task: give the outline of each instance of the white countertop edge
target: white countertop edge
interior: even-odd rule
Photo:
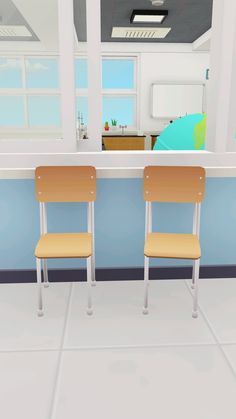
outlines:
[[[123,167],[98,167],[97,170],[97,177],[100,178],[136,178],[142,178],[143,174],[143,167],[129,167],[131,168]],[[0,179],[34,179],[34,168],[2,168],[0,171]],[[226,177],[236,177],[236,167],[205,167],[206,171],[207,177],[217,177],[221,178]]]

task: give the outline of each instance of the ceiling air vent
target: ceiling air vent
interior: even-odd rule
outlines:
[[[0,25],[0,37],[7,37],[5,38],[14,37],[31,37],[32,35],[26,27],[22,25]]]
[[[165,38],[169,32],[170,32],[171,28],[155,28],[147,27],[149,28],[141,27],[137,27],[133,28],[129,27],[113,27],[112,32],[112,38],[116,38],[137,39],[150,39]]]

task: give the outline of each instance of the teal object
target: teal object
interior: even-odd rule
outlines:
[[[195,114],[191,114],[177,119],[168,125],[157,138],[156,142],[153,149],[156,150],[201,150],[205,149],[206,120],[206,114],[197,113]]]

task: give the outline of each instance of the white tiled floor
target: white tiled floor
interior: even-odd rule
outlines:
[[[36,284],[0,285],[0,417],[4,419],[95,419],[140,419],[146,417],[150,419],[236,419],[236,280],[219,280],[202,280],[200,286],[200,314],[197,320],[191,318],[192,298],[189,283],[184,281],[152,281],[150,287],[150,315],[142,316],[142,283],[138,281],[126,282],[101,282],[93,289],[94,315],[90,317],[85,314],[86,302],[86,284],[51,284],[49,289],[44,289],[45,309],[45,318],[37,318],[35,309],[36,299]]]
[[[221,343],[236,342],[236,298],[235,300],[236,292],[236,279],[227,279],[227,287],[225,281],[221,280],[215,280],[213,288],[211,280],[201,282],[201,286],[199,292],[201,305],[204,312],[212,326],[213,327],[218,339]]]
[[[96,291],[94,288],[94,318],[87,317],[84,307],[86,299],[86,289],[80,283],[74,284],[73,289],[72,301],[65,344],[69,348],[87,348],[117,346],[146,346],[162,344],[215,343],[213,338],[201,315],[196,323],[191,317],[192,303],[188,289],[183,281],[175,281],[150,281],[149,316],[142,315],[143,291],[143,283],[139,281],[132,281],[128,285],[126,281],[119,282],[97,283]]]
[[[35,315],[35,309],[37,302],[36,284],[4,285],[0,284],[0,319],[2,319],[0,326],[0,350],[20,350],[43,349],[58,349],[61,341],[66,307],[69,294],[69,290],[70,284],[50,284],[49,288],[44,290],[44,301],[46,308],[46,316],[40,318]]]
[[[0,417],[6,419],[13,419],[17,418],[21,419],[43,419],[49,418],[49,414],[51,406],[53,393],[53,389],[56,373],[58,356],[58,352],[40,352],[35,351],[31,352],[20,352],[0,353]]]

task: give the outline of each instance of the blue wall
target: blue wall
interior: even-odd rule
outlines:
[[[142,179],[98,179],[98,187],[97,200],[95,205],[96,263],[97,267],[131,267],[143,265],[144,215],[144,204],[142,196]],[[0,269],[29,269],[35,267],[34,254],[34,248],[39,236],[39,217],[38,204],[34,198],[34,180],[0,180]],[[201,227],[202,259],[202,264],[206,265],[219,264],[236,264],[236,178],[207,178],[206,198],[202,207]],[[84,204],[50,204],[48,208],[48,222],[50,231],[79,231],[85,229],[86,208]],[[154,228],[168,232],[191,232],[192,212],[190,205],[178,205],[156,204],[154,208]],[[49,267],[74,267],[83,266],[83,262],[75,260],[50,261]],[[164,266],[182,264],[186,265],[187,261],[163,260],[152,260],[154,266],[160,264]]]

